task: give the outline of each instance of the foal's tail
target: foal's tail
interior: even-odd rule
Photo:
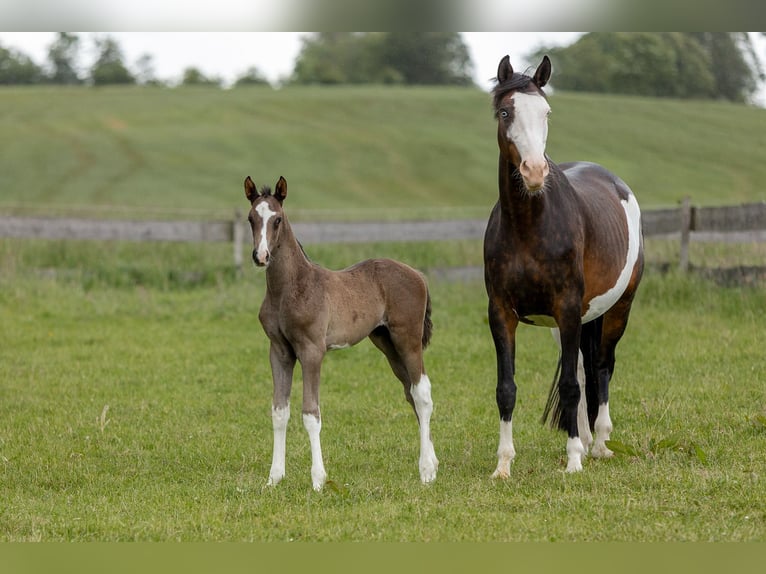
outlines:
[[[427,295],[426,308],[424,317],[422,341],[422,346],[424,350],[430,342],[431,337],[433,328],[431,317],[431,302],[430,293],[427,288]]]

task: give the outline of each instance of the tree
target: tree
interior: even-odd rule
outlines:
[[[402,75],[405,84],[471,85],[472,81],[472,65],[468,51],[459,34],[452,32],[434,32],[424,33],[402,32],[390,32],[385,35],[381,44],[380,58],[387,65],[396,70]]]
[[[254,65],[247,70],[235,80],[234,86],[237,87],[258,85],[263,86],[269,86],[270,84],[268,80]]]
[[[435,84],[470,85],[473,67],[467,49],[458,33],[372,33],[326,32],[303,38],[303,45],[296,62],[291,81],[295,83],[344,84],[376,83]]]
[[[77,71],[77,60],[79,53],[80,40],[77,35],[66,32],[59,32],[56,38],[51,44],[48,49],[48,60],[50,67],[49,81],[56,84],[63,84],[68,85],[81,84],[82,80]]]
[[[91,79],[96,86],[115,84],[135,84],[135,79],[123,62],[123,57],[121,49],[115,40],[108,36],[96,40],[96,47],[99,53],[98,57],[90,72]]]
[[[0,85],[25,84],[37,84],[43,81],[44,77],[43,70],[26,55],[13,49],[7,49],[0,46]]]
[[[160,86],[164,84],[161,80],[157,79],[154,66],[154,57],[150,54],[147,53],[140,56],[136,62],[135,66],[136,70],[135,79],[138,84],[146,86]]]
[[[723,98],[739,102],[746,101],[757,87],[757,80],[760,76],[760,66],[750,45],[751,64],[744,58],[750,41],[745,33],[622,33],[601,32],[586,34],[571,46],[538,51],[536,57],[546,51],[553,61],[555,71],[552,83],[555,88],[566,90],[633,94],[647,96],[687,98]]]
[[[188,67],[184,70],[181,84],[184,86],[215,86],[220,87],[222,80],[219,78],[205,76],[197,67]]]

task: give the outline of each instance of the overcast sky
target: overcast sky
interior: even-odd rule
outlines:
[[[184,69],[193,65],[207,76],[222,77],[228,84],[249,68],[255,65],[272,83],[292,73],[295,59],[301,48],[301,33],[289,32],[107,32],[122,48],[126,64],[132,67],[143,54],[153,55],[155,74],[159,79],[178,81]],[[474,78],[478,86],[489,89],[501,58],[509,53],[513,65],[522,70],[532,63],[525,61],[525,56],[542,45],[548,46],[569,44],[580,36],[579,32],[471,32],[462,34],[474,64]],[[47,61],[47,49],[55,37],[55,32],[0,32],[0,46],[14,48],[24,53],[41,65]],[[80,33],[83,65],[88,66],[96,59],[93,38],[100,33]]]

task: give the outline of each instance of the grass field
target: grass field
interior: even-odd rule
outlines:
[[[762,318],[766,312],[764,286],[723,288],[690,275],[659,274],[651,264],[637,297],[611,392],[615,459],[586,462],[583,474],[564,474],[564,436],[538,424],[558,356],[547,329],[522,328],[517,355],[519,393],[514,428],[518,455],[508,482],[492,481],[497,441],[494,352],[486,320],[486,295],[480,281],[445,282],[436,279],[439,268],[481,265],[481,244],[477,241],[306,246],[313,259],[335,269],[372,255],[396,257],[430,273],[435,331],[426,359],[435,401],[432,435],[441,464],[437,483],[425,488],[418,479],[416,421],[384,359],[369,343],[328,355],[322,371],[323,446],[330,484],[318,495],[311,490],[309,444],[299,416],[301,384],[294,385],[293,414],[288,433],[287,478],[276,488],[264,488],[271,459],[271,386],[266,341],[256,317],[264,292],[264,275],[249,266],[237,277],[227,244],[146,244],[0,240],[0,541],[548,541],[765,541],[766,412]],[[291,219],[486,217],[496,198],[496,144],[488,96],[475,89],[354,88],[216,91],[212,89],[0,89],[0,212],[128,217],[229,217],[234,207],[245,207],[241,180],[249,174],[260,184],[288,178]],[[587,159],[604,163],[631,184],[644,207],[675,204],[683,195],[707,205],[764,200],[766,119],[764,110],[726,104],[555,94],[548,149],[555,160]],[[763,246],[691,245],[693,265],[763,265]],[[650,264],[677,260],[677,242],[649,240],[646,253]]]
[[[395,218],[485,216],[496,199],[497,145],[489,95],[475,89],[365,87],[264,89],[159,89],[133,88],[1,88],[0,147],[0,210],[54,214],[77,211],[104,216],[229,216],[235,207],[242,207],[242,181],[248,173],[260,184],[274,184],[281,174],[289,181],[292,218]],[[766,146],[766,110],[717,102],[681,101],[565,93],[553,95],[548,151],[554,161],[588,160],[602,163],[629,182],[644,208],[675,204],[687,194],[697,204],[716,205],[766,199],[766,165],[761,154]]]
[[[270,382],[266,340],[255,317],[263,294],[263,274],[249,267],[239,281],[215,262],[230,260],[227,246],[161,246],[0,242],[0,499],[0,539],[7,541],[225,540],[320,541],[557,541],[766,540],[763,442],[766,434],[763,376],[766,366],[761,343],[766,300],[762,289],[722,289],[693,278],[649,272],[640,291],[626,337],[618,350],[618,367],[612,390],[613,438],[626,453],[607,461],[587,461],[583,474],[564,474],[564,436],[538,424],[557,357],[547,329],[524,328],[520,333],[517,370],[520,388],[514,428],[518,455],[508,482],[489,479],[495,463],[497,415],[494,403],[494,357],[486,319],[486,297],[481,284],[432,282],[434,340],[426,355],[435,404],[433,438],[441,464],[436,483],[426,488],[418,482],[416,421],[383,357],[369,343],[328,355],[322,372],[323,445],[330,482],[319,495],[311,490],[308,441],[299,419],[300,384],[295,385],[288,439],[287,478],[276,488],[264,488],[271,457]],[[336,268],[366,256],[366,247],[337,249],[329,246],[308,250],[317,261]],[[423,267],[441,257],[438,246],[396,247],[396,256]],[[197,281],[183,281],[180,269],[199,271]],[[476,255],[467,247],[461,258],[470,263]]]

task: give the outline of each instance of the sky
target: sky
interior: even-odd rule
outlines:
[[[227,85],[253,65],[273,83],[291,74],[296,57],[300,53],[302,33],[294,32],[107,32],[122,48],[125,63],[134,70],[137,59],[148,53],[153,57],[155,75],[158,79],[178,81],[187,67],[195,67],[208,77],[221,77]],[[469,32],[461,34],[469,50],[474,66],[474,80],[481,88],[490,90],[500,59],[509,53],[513,65],[520,70],[537,63],[527,62],[525,56],[542,45],[551,46],[567,45],[583,34],[579,32]],[[0,45],[7,48],[11,47],[22,52],[41,65],[47,61],[47,49],[55,37],[56,32],[0,32]],[[87,66],[95,60],[94,38],[104,34],[95,32],[80,33],[83,64]]]

